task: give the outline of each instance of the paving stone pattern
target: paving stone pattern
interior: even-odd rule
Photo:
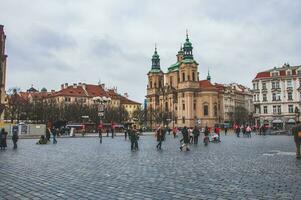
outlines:
[[[206,147],[201,143],[197,146],[191,146],[191,152],[179,151],[179,138],[175,139],[168,135],[160,151],[156,150],[156,141],[154,136],[142,136],[139,142],[140,150],[136,152],[130,152],[130,141],[124,141],[124,137],[103,138],[103,143],[99,144],[98,138],[58,138],[58,144],[36,145],[37,140],[27,139],[19,140],[18,150],[13,150],[11,140],[7,151],[0,151],[0,199],[128,199],[236,199],[296,199],[301,200],[301,161],[295,159],[293,138],[288,136],[255,136],[250,139],[246,138],[237,138],[233,135],[222,137],[222,143],[218,144],[211,143]]]

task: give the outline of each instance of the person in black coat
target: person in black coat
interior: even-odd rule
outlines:
[[[9,134],[4,130],[6,129],[2,128],[0,134],[0,144],[1,150],[5,150],[5,149],[7,146],[7,140],[6,142],[7,138],[7,134]]]
[[[200,131],[198,127],[196,126],[195,126],[192,132],[193,136],[193,140],[195,145],[199,144],[198,143],[198,138],[200,134]]]
[[[16,130],[15,132],[14,130],[12,136],[13,146],[14,144],[13,149],[17,149],[17,142],[19,137],[18,136],[18,131]]]
[[[156,132],[156,135],[158,143],[156,147],[157,149],[161,150],[162,140],[163,142],[165,137],[165,133],[164,129],[161,128],[163,127],[159,127]]]
[[[301,123],[299,122],[297,122],[297,125],[292,128],[292,133],[294,137],[294,139],[296,146],[296,157],[297,159],[301,159],[300,147],[301,143]]]
[[[190,151],[189,146],[188,147],[190,140],[190,139],[187,127],[185,125],[184,127],[181,131],[183,136],[183,143],[180,148],[181,152],[183,149],[184,146],[186,149],[186,151]]]

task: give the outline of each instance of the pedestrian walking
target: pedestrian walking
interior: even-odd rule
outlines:
[[[125,128],[124,137],[125,135],[125,140],[127,140],[128,132],[128,128]]]
[[[53,136],[53,144],[56,144],[57,142],[56,138],[57,134],[57,129],[53,128],[52,134]]]
[[[186,150],[186,151],[190,151],[189,147],[190,137],[189,139],[189,134],[188,130],[186,126],[184,126],[184,127],[181,131],[183,136],[183,140],[182,138],[183,143],[180,147],[181,152],[185,146]]]
[[[195,145],[199,144],[198,143],[198,138],[200,134],[200,131],[198,127],[196,126],[195,126],[192,132],[194,138],[193,139]]]
[[[112,136],[111,134],[113,140],[114,136],[114,129],[115,128],[111,127],[111,132]]]
[[[165,130],[162,129],[162,127],[159,127],[156,131],[156,135],[158,143],[156,147],[157,149],[161,150],[162,142],[164,141],[165,135]]]
[[[5,149],[7,146],[7,140],[6,142],[7,138],[7,134],[9,134],[4,130],[6,129],[2,128],[0,133],[0,137],[1,139],[0,144],[1,150],[5,150]]]
[[[13,149],[17,149],[17,142],[19,137],[18,136],[18,129],[14,130],[13,128],[12,137],[13,145]]]
[[[52,129],[48,128],[46,130],[46,140],[49,141],[50,141],[51,134],[51,130]]]
[[[176,128],[178,127],[174,127],[172,131],[174,138],[176,138],[178,129]]]
[[[240,127],[241,126],[237,125],[235,130],[237,137],[240,137],[240,133],[241,129],[240,131]]]
[[[106,128],[107,137],[109,137],[109,130],[110,129]]]
[[[138,143],[138,133],[136,129],[136,127],[134,124],[134,128],[130,127],[129,133],[129,137],[131,141],[131,149],[132,151],[137,150],[139,150]]]
[[[252,130],[250,126],[248,124],[246,129],[247,137],[251,138],[251,134]]]
[[[100,127],[98,130],[100,142],[101,145],[102,143],[102,131]]]
[[[224,129],[225,136],[226,136],[228,131],[228,127],[226,126]]]
[[[297,159],[301,159],[300,147],[301,143],[301,124],[299,120],[297,123],[297,125],[295,125],[292,129],[292,133],[294,136],[294,140],[296,147],[296,157]]]

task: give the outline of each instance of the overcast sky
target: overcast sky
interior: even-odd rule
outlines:
[[[109,87],[116,86],[120,93],[128,92],[130,97],[134,100],[142,102],[146,94],[147,74],[151,67],[151,59],[154,49],[154,43],[158,44],[158,52],[161,58],[161,67],[164,71],[176,61],[176,54],[180,46],[185,40],[185,33],[187,28],[194,48],[193,52],[195,60],[199,63],[200,79],[205,79],[209,68],[213,82],[224,83],[236,82],[249,86],[256,73],[288,62],[292,65],[301,65],[301,1],[285,0],[191,0],[187,1],[181,0],[149,0],[55,0],[0,0],[0,24],[4,24],[7,37],[6,43],[8,56],[7,77],[7,89],[16,86],[24,90],[29,88],[33,84],[35,88],[59,89],[61,84],[66,82],[70,84],[81,82],[97,84],[99,80]]]

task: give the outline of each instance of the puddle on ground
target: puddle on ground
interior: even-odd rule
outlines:
[[[272,150],[272,151],[261,154],[264,156],[269,156],[280,155],[295,156],[295,152],[286,152],[278,150]]]

